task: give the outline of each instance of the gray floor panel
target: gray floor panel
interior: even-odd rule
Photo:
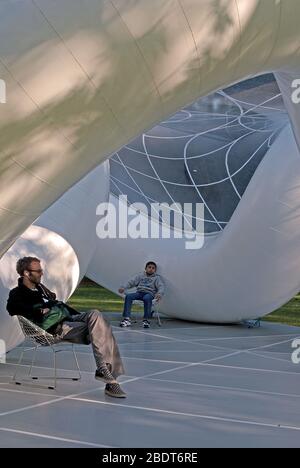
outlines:
[[[148,361],[136,359],[133,360],[124,358],[124,362],[126,373],[126,375],[133,375],[137,376],[142,377],[149,374],[154,374],[171,370],[179,364],[174,363],[160,362],[155,360],[151,361],[151,360]]]
[[[50,396],[46,395],[45,396],[41,395],[30,394],[25,392],[24,393],[20,392],[2,392],[2,385],[0,388],[0,393],[1,397],[0,402],[0,416],[1,418],[8,413],[14,411],[21,410],[22,408],[29,407],[53,400],[57,397],[54,395]],[[0,420],[0,426],[2,425]]]
[[[87,447],[83,442],[81,445],[79,441],[74,441],[60,440],[56,437],[47,436],[47,434],[28,434],[26,430],[20,433],[19,433],[17,428],[14,429],[0,428],[0,448],[12,448],[16,447],[23,448],[62,448]]]
[[[200,362],[204,361],[208,359],[212,359],[223,356],[225,352],[206,350],[208,351],[183,351],[175,352],[171,350],[169,351],[161,351],[157,353],[152,352],[152,355],[150,359],[157,360],[169,361],[174,362],[193,363]],[[131,360],[138,359],[134,357],[136,355],[134,351],[123,351],[123,357],[127,358]],[[141,360],[149,360],[149,353],[146,351],[138,351],[138,357]]]
[[[255,351],[255,354],[262,356],[265,356],[273,359],[280,360],[287,362],[290,362],[291,360],[291,355],[290,351],[288,352],[281,352],[283,353],[277,352],[263,351],[257,350],[259,351]]]
[[[169,326],[170,321],[165,327],[155,329],[151,329],[152,332],[161,337],[165,335],[169,338],[173,338],[177,339],[178,337],[183,340],[199,340],[203,339],[203,341],[214,340],[217,342],[221,340],[228,341],[239,338],[250,339],[254,337],[262,338],[283,335],[283,340],[285,336],[298,336],[298,330],[294,327],[285,327],[279,330],[270,325],[269,323],[265,322],[263,327],[252,329],[248,329],[247,326],[242,325],[224,326],[215,326],[215,327],[199,326],[195,328],[187,326],[185,322],[181,327],[183,328],[170,326],[166,335],[165,331],[166,327]]]
[[[300,396],[300,377],[299,373],[285,375],[280,372],[273,372],[271,373],[260,370],[259,371],[242,368],[230,368],[211,364],[209,365],[203,365],[195,367],[186,368],[162,375],[157,375],[150,378],[151,379],[168,381],[172,386],[174,382],[184,382],[188,385],[210,386],[222,389],[226,388],[265,393],[267,399],[269,394],[274,394]]]
[[[298,335],[284,335],[282,336],[275,336],[249,337],[249,336],[241,338],[242,337],[235,337],[228,339],[206,340],[197,340],[197,343],[208,346],[209,345],[213,346],[217,346],[230,352],[230,350],[249,350],[282,352],[286,352],[291,350],[291,344]]]
[[[278,425],[291,425],[300,428],[300,411],[299,404],[300,402],[298,397],[285,397],[284,405],[282,405],[282,396],[268,395],[268,398],[262,394],[236,390],[207,388],[196,386],[191,386],[186,383],[173,383],[172,386],[168,382],[163,382],[158,379],[156,382],[152,381],[147,381],[147,388],[150,395],[146,403],[147,407],[164,410],[172,412],[182,412],[178,407],[178,396],[184,403],[184,413],[199,415],[208,415],[213,417],[246,421]],[[133,382],[127,384],[126,388],[130,394],[134,394],[134,398],[128,398],[125,404],[141,406],[145,405],[145,398],[142,392],[144,386],[144,382]]]
[[[300,447],[300,366],[291,362],[291,340],[300,335],[300,329],[266,323],[259,329],[249,329],[245,326],[217,326],[193,324],[179,321],[165,320],[161,329],[155,326],[145,331],[135,324],[132,331],[113,327],[123,358],[127,374],[120,379],[128,396],[125,400],[115,400],[104,395],[104,384],[94,380],[94,364],[91,348],[86,346],[76,346],[83,377],[81,382],[60,381],[56,392],[27,386],[18,387],[10,384],[8,376],[13,374],[19,350],[15,350],[8,354],[8,364],[0,366],[0,447],[92,447],[96,446],[121,447]],[[44,349],[39,351],[37,362],[39,375],[50,375],[50,350]],[[59,365],[64,375],[69,375],[73,365],[71,353],[66,352],[59,355]],[[245,350],[257,348],[249,352]]]
[[[116,337],[120,345],[125,344],[143,345],[147,345],[149,343],[154,342],[169,341],[168,338],[165,338],[158,335],[158,331],[152,331],[146,334],[141,330],[133,331],[135,330],[126,330],[119,332],[117,329],[117,332],[114,331]]]
[[[257,355],[257,354],[241,352],[241,353],[218,360],[218,364],[226,366],[241,367],[249,369],[258,369],[273,372],[282,372],[282,379],[285,373],[300,374],[300,365],[293,364],[291,360],[289,361],[285,361],[274,359],[268,355],[269,356]],[[292,355],[292,349],[291,352]]]
[[[137,345],[135,348],[129,345],[120,344],[120,349],[122,349],[124,353],[129,352],[137,353],[142,352],[152,353],[156,353],[165,352],[180,353],[197,351],[204,351],[209,352],[213,351],[218,352],[223,350],[223,348],[216,345],[212,345],[202,344],[198,342],[192,342],[190,341],[177,339],[172,341],[168,340],[147,343],[146,347]]]
[[[299,446],[299,431],[269,426],[246,424],[235,422],[209,419],[206,412],[203,416],[173,414],[150,410],[145,407],[138,408],[120,404],[101,404],[101,395],[98,404],[76,401],[68,401],[60,402],[47,408],[47,421],[41,419],[38,409],[30,411],[25,420],[19,413],[3,420],[3,426],[31,432],[43,433],[47,430],[47,435],[103,445],[125,447],[176,447],[253,446]]]

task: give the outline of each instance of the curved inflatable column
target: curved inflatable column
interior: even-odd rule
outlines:
[[[109,2],[70,0],[55,2],[51,0],[8,0],[0,3],[0,78],[6,82],[7,103],[0,106],[0,200],[0,256],[29,225],[70,187],[111,154],[133,138],[198,98],[251,75],[284,68],[299,63],[299,30],[300,0],[279,1],[269,0],[230,0],[222,2],[207,0],[113,0]]]
[[[162,308],[164,313],[173,317],[202,322],[229,323],[266,315],[286,302],[300,289],[300,265],[297,254],[300,243],[300,161],[299,152],[291,128],[287,127],[272,146],[254,175],[228,226],[221,235],[206,238],[203,249],[197,250],[187,250],[184,240],[175,239],[159,240],[148,239],[104,240],[99,243],[99,248],[88,269],[87,276],[117,293],[118,288],[128,277],[142,270],[146,261],[153,260],[159,264],[159,271],[167,280],[167,292]],[[116,198],[112,197],[117,207]]]
[[[110,180],[109,162],[107,161],[94,170],[72,188],[65,194],[36,221],[34,225],[43,227],[61,236],[64,240],[68,242],[76,254],[79,267],[79,274],[76,283],[72,284],[72,288],[68,287],[67,290],[61,291],[60,296],[65,299],[69,297],[77,285],[79,281],[83,278],[99,241],[96,232],[96,226],[97,222],[96,211],[97,207],[100,203],[107,202],[109,198]],[[70,264],[64,266],[64,262],[58,257],[59,264],[62,270],[60,274],[62,283],[68,275]],[[44,275],[48,285],[51,280],[52,274],[48,277]]]
[[[10,288],[16,287],[17,279],[17,274],[15,270],[16,261],[23,256],[32,256],[40,258],[45,269],[43,280],[48,287],[55,292],[60,300],[66,300],[73,292],[84,275],[94,253],[98,239],[96,233],[96,209],[99,203],[107,201],[109,196],[109,163],[105,162],[71,189],[36,221],[35,225],[28,228],[3,257],[0,261],[0,321],[1,325],[0,332],[0,338],[6,341],[7,349],[11,349],[22,340],[23,336],[15,319],[10,317],[6,310],[6,302]]]

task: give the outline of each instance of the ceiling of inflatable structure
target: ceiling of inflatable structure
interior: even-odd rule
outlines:
[[[183,208],[184,203],[205,203],[205,233],[210,234],[222,232],[230,220],[257,168],[283,128],[288,122],[288,116],[278,86],[272,73],[247,80],[201,99],[135,139],[112,156],[110,160],[111,174],[111,192],[116,196],[127,195],[129,203],[144,203],[150,214],[150,204],[155,203],[163,203],[174,204],[174,210]],[[193,222],[196,229],[196,213],[193,212]]]

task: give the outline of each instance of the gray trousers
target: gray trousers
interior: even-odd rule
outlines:
[[[72,320],[63,322],[62,327],[58,334],[56,336],[59,340],[64,341],[81,344],[91,344],[97,368],[106,363],[110,363],[112,367],[112,373],[115,378],[125,373],[118,346],[112,332],[110,324],[106,321],[101,313],[96,310],[92,310],[72,316]]]

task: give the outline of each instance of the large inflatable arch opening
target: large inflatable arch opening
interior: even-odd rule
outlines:
[[[19,341],[19,330],[6,314],[5,305],[8,290],[15,278],[13,259],[24,251],[27,239],[30,252],[35,249],[27,229],[47,230],[48,237],[59,236],[64,251],[69,253],[70,268],[62,277],[63,299],[67,298],[84,274],[116,292],[125,277],[140,270],[147,259],[156,259],[168,285],[163,312],[171,317],[204,322],[229,323],[266,315],[287,301],[300,289],[299,247],[300,109],[299,89],[300,69],[299,2],[274,0],[127,0],[98,1],[94,0],[27,0],[20,2],[9,0],[0,4],[0,147],[0,173],[1,305],[1,337],[13,345]],[[184,241],[159,242],[153,239],[121,239],[100,241],[96,235],[96,206],[109,199],[117,205],[118,195],[127,195],[129,202],[203,202],[205,243],[198,251],[187,251]],[[45,263],[56,252],[44,251]],[[58,280],[49,276],[50,288]],[[37,234],[37,250],[42,246]],[[110,170],[106,161],[110,156]]]

